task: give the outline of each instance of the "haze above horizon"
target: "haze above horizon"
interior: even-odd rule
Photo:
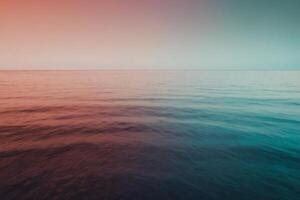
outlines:
[[[249,1],[227,0],[222,1],[212,0],[163,0],[93,0],[89,1],[79,0],[2,0],[0,4],[0,70],[14,69],[63,70],[71,69],[90,70],[102,69],[107,70],[121,70],[125,69],[140,70],[300,70],[300,28],[299,24],[300,14],[300,2],[296,0],[281,1],[277,0],[257,0]]]

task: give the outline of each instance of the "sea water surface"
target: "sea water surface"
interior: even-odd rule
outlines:
[[[300,72],[293,71],[60,71],[0,71],[0,200],[7,200],[48,200],[81,199],[92,200],[96,199],[115,200],[192,200],[300,200]]]

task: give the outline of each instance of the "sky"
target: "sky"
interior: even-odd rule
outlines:
[[[78,69],[211,69],[239,69],[243,70],[254,69],[300,69],[300,0],[161,0],[1,0],[0,5],[0,69]]]

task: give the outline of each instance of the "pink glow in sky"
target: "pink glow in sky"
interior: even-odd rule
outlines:
[[[232,0],[216,1],[210,0],[56,0],[0,0],[0,68],[59,68],[85,68],[123,69],[134,68],[143,69],[182,68],[228,68],[260,66],[291,66],[298,63],[297,48],[299,40],[296,41],[293,20],[285,13],[291,13],[288,8],[279,15],[282,5],[276,9],[271,7],[269,10],[258,7],[264,4],[252,3],[243,3]],[[274,4],[265,4],[269,7]]]

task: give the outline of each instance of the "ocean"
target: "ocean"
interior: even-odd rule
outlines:
[[[48,200],[81,199],[92,200],[96,199],[115,200],[280,200],[300,200],[300,71],[133,71],[100,71],[0,71],[0,200]]]

